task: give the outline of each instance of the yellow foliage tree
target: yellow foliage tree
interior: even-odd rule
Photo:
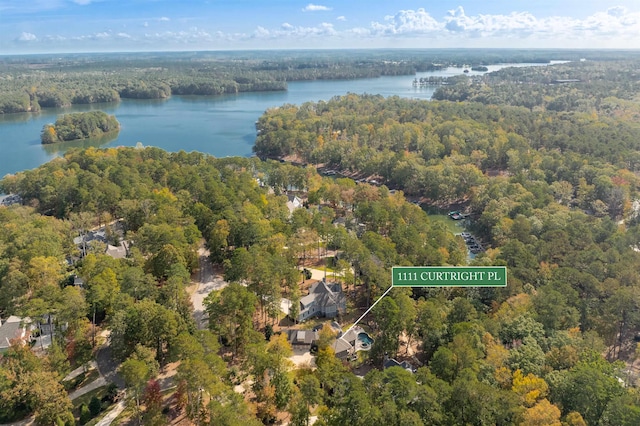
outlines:
[[[494,316],[497,321],[502,322],[505,320],[515,318],[532,310],[532,304],[530,296],[525,293],[519,293],[519,294],[512,296],[500,305]]]
[[[548,386],[544,379],[538,377],[530,373],[525,376],[522,373],[518,368],[513,375],[513,382],[512,391],[519,395],[523,400],[525,406],[529,407],[533,407],[537,402],[543,398],[545,398],[548,392]]]
[[[565,417],[565,421],[561,424],[564,426],[587,426],[586,422],[585,422],[580,413],[576,412],[571,412]]]
[[[526,410],[523,416],[523,420],[520,424],[520,426],[562,426],[560,419],[561,413],[557,406],[550,403],[547,399],[543,399],[536,405]]]

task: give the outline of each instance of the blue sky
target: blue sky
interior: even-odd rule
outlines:
[[[196,50],[358,48],[436,48],[459,47],[556,48],[640,48],[640,0],[614,0],[607,2],[600,0],[424,0],[420,1],[408,0],[316,0],[312,2],[292,0],[0,0],[0,54],[72,52]]]

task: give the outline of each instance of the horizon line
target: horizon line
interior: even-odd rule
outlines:
[[[426,48],[404,47],[361,47],[359,48],[248,48],[201,50],[125,50],[103,51],[75,51],[41,52],[0,53],[0,57],[23,56],[51,55],[104,54],[124,54],[147,53],[217,53],[240,52],[250,52],[254,51],[265,52],[277,52],[314,51],[318,52],[323,51],[416,51],[445,51],[449,50],[470,51],[490,50],[499,51],[526,51],[577,52],[581,51],[588,52],[596,52],[601,51],[614,52],[618,51],[623,52],[640,52],[640,48],[617,48],[607,47],[599,48],[537,47],[434,47]]]

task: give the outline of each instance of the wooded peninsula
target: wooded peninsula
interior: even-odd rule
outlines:
[[[259,117],[254,158],[217,158],[197,152],[170,153],[151,147],[73,150],[39,167],[2,178],[0,190],[21,200],[0,211],[0,317],[30,318],[52,337],[47,349],[14,341],[0,356],[0,423],[33,416],[37,424],[85,424],[119,400],[118,385],[104,386],[85,399],[70,397],[92,374],[90,369],[71,381],[61,379],[109,348],[126,391],[125,418],[147,425],[172,424],[176,419],[210,425],[308,424],[312,416],[316,425],[570,425],[634,426],[640,424],[638,359],[640,353],[640,193],[639,58],[605,58],[532,68],[510,68],[478,77],[458,76],[439,88],[435,102],[354,93],[324,101],[275,106]],[[356,334],[345,332],[391,286],[391,266],[507,266],[508,287],[478,288],[393,288],[363,319]],[[457,212],[464,226],[454,233],[432,213]],[[197,293],[216,275],[216,286],[196,308]],[[269,66],[295,74],[286,59],[275,58]],[[482,244],[483,251],[470,252],[469,235]],[[312,308],[325,309],[319,317],[310,314]]]

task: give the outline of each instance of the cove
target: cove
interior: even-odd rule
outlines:
[[[299,104],[324,100],[348,93],[398,96],[426,100],[430,100],[436,87],[413,87],[412,83],[415,78],[434,76],[446,77],[462,74],[463,68],[448,68],[443,70],[418,73],[414,75],[384,77],[353,80],[324,80],[289,82],[287,91],[277,92],[255,92],[221,96],[174,96],[165,100],[138,100],[124,99],[119,103],[79,105],[62,109],[45,109],[38,114],[25,113],[0,115],[0,177],[6,174],[34,168],[74,147],[101,147],[134,146],[139,142],[146,146],[155,146],[168,151],[199,151],[219,157],[232,156],[251,156],[256,135],[255,122],[267,109],[285,104]],[[54,122],[59,114],[83,111],[99,110],[115,115],[122,127],[118,135],[103,138],[61,143],[43,146],[40,142],[40,131],[45,124]],[[490,72],[510,66],[545,66],[550,64],[537,63],[533,64],[505,64],[488,66]],[[476,75],[484,73],[472,71],[467,75]]]

